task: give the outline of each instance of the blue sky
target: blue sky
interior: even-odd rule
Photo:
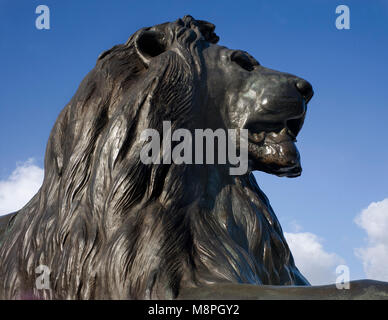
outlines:
[[[373,228],[365,222],[355,223],[355,218],[373,202],[379,202],[378,208],[385,208],[382,201],[388,197],[388,150],[387,145],[388,93],[386,76],[388,72],[388,1],[323,1],[129,1],[46,1],[0,0],[0,62],[1,66],[0,89],[0,203],[1,199],[1,186],[24,172],[23,168],[42,169],[46,144],[51,129],[60,111],[71,98],[84,76],[93,68],[100,53],[118,43],[122,43],[139,28],[174,20],[187,14],[214,23],[222,46],[248,51],[264,66],[298,75],[311,82],[316,93],[311,102],[304,127],[298,138],[298,147],[302,156],[303,175],[296,179],[279,178],[262,173],[255,174],[259,184],[270,199],[284,230],[290,234],[314,235],[302,239],[323,245],[317,249],[329,255],[328,268],[336,267],[334,261],[342,261],[349,266],[351,279],[367,278],[361,259],[355,255],[355,248],[383,245],[383,255],[388,256],[388,239],[380,239]],[[35,7],[45,3],[50,9],[50,30],[35,29]],[[342,3],[350,7],[350,30],[336,30],[336,7]],[[388,210],[364,211],[364,216],[379,217],[380,225],[388,222]],[[301,257],[300,264],[311,263],[307,257]],[[31,177],[40,176],[35,170]]]

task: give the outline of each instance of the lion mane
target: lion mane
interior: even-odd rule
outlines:
[[[45,156],[45,176],[41,188],[25,207],[10,217],[0,240],[0,298],[75,299],[130,299],[177,298],[181,287],[193,287],[220,282],[283,285],[304,285],[309,284],[296,267],[278,221],[267,198],[258,186],[252,174],[234,177],[231,184],[224,184],[214,165],[143,164],[138,157],[143,143],[139,138],[141,131],[151,127],[162,133],[162,120],[171,120],[173,130],[177,128],[192,129],[205,126],[203,106],[206,98],[206,76],[201,49],[208,42],[214,43],[218,41],[212,24],[186,16],[177,21],[139,30],[124,44],[116,46],[100,55],[95,67],[85,78],[74,96],[60,114],[50,134]],[[150,48],[149,55],[156,58],[147,64],[147,57],[139,57],[136,45],[152,36],[155,29],[166,33],[165,47]],[[49,267],[50,289],[36,289],[36,269],[40,264]]]

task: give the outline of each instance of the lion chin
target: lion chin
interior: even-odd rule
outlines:
[[[20,211],[0,218],[0,299],[15,299],[27,297],[42,299],[176,299],[183,288],[192,288],[222,283],[266,285],[310,285],[297,268],[273,209],[251,172],[238,176],[226,174],[225,164],[202,165],[141,163],[139,156],[145,142],[140,140],[141,132],[149,128],[162,132],[162,121],[170,121],[173,130],[183,127],[191,132],[198,128],[248,129],[248,155],[250,171],[259,170],[280,176],[297,177],[301,172],[300,158],[295,142],[306,115],[307,105],[313,94],[311,85],[299,77],[266,68],[245,51],[233,50],[217,45],[219,39],[211,23],[186,16],[176,21],[138,30],[123,44],[117,45],[100,55],[94,68],[84,79],[74,96],[61,112],[51,132],[46,149],[44,182],[37,194]],[[35,270],[48,270],[48,290],[37,287]]]
[[[254,170],[259,170],[279,176],[294,177],[300,176],[302,171],[299,152],[295,144],[296,138],[289,130],[288,128],[284,128],[279,132],[268,132],[262,131],[259,133],[254,133],[249,136],[249,153],[251,160],[250,167]]]

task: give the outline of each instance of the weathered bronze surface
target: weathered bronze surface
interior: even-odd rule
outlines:
[[[0,219],[0,298],[80,299],[209,298],[277,298],[305,297],[312,289],[324,298],[328,290],[306,287],[298,289],[277,286],[309,286],[308,282],[297,269],[279,223],[267,198],[258,186],[251,172],[255,169],[280,176],[297,177],[301,172],[300,157],[294,142],[304,122],[307,105],[313,94],[312,85],[299,77],[265,68],[246,52],[218,46],[213,24],[187,16],[174,22],[139,30],[124,44],[118,45],[100,55],[95,67],[85,78],[74,96],[58,117],[49,139],[45,159],[45,177],[41,189],[23,209]],[[162,121],[171,121],[173,128],[249,129],[249,171],[243,176],[230,176],[227,165],[169,164],[143,164],[139,159],[139,151],[145,143],[138,138],[143,129],[153,128],[162,133]],[[50,289],[39,289],[36,285],[36,267],[44,264],[50,271]]]
[[[220,284],[197,288],[183,288],[178,298],[182,300],[388,300],[388,286],[386,282],[370,280],[359,280],[349,282],[349,289],[338,289],[336,285],[310,286],[275,286],[261,285],[261,286],[246,284]]]

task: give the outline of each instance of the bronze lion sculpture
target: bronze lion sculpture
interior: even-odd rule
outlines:
[[[0,299],[168,299],[179,298],[184,291],[215,285],[296,285],[309,286],[308,282],[297,269],[279,223],[267,198],[258,186],[251,172],[259,170],[280,176],[296,177],[301,173],[299,154],[294,143],[305,117],[307,104],[313,94],[312,86],[303,79],[263,67],[249,54],[240,50],[233,50],[217,45],[218,38],[211,23],[187,16],[176,21],[138,30],[125,44],[117,45],[100,55],[94,69],[85,77],[75,95],[59,115],[50,135],[45,156],[45,175],[42,187],[25,207],[0,219]],[[172,128],[249,129],[249,169],[246,174],[233,176],[226,171],[228,165],[144,164],[139,160],[139,153],[145,142],[138,138],[143,129],[154,128],[160,132],[163,120],[171,121]],[[36,268],[43,265],[49,270],[49,287],[38,288]]]

